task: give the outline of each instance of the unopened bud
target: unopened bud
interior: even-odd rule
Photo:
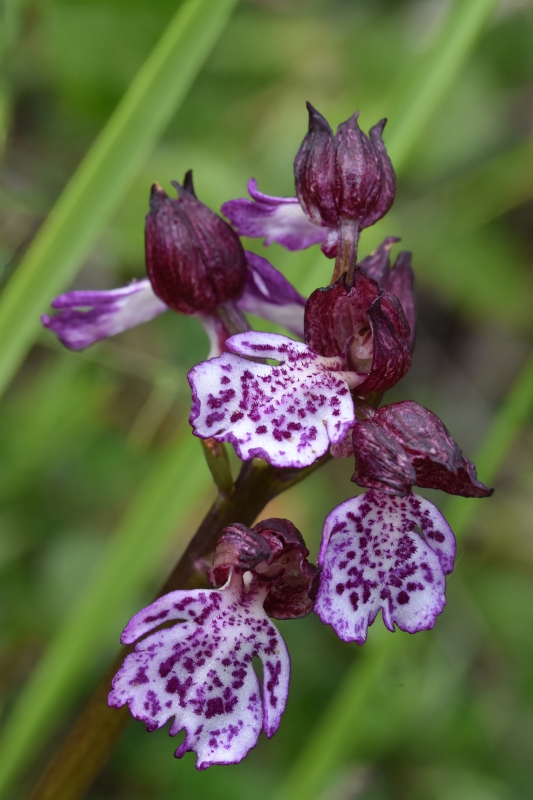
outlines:
[[[371,226],[387,213],[393,203],[395,192],[395,174],[382,139],[382,133],[386,120],[382,120],[370,130],[368,138],[358,127],[358,112],[339,126],[335,136],[326,120],[308,102],[309,120],[309,130],[295,159],[295,175],[297,196],[303,209],[313,223],[328,227],[336,227],[342,219],[357,221],[359,230]]]
[[[172,182],[179,192],[179,199],[169,198],[163,189],[156,184],[153,185],[150,200],[150,211],[146,218],[145,237],[147,270],[153,289],[157,296],[173,309],[184,314],[206,313],[211,314],[222,304],[238,298],[243,290],[246,274],[246,260],[239,237],[228,224],[196,198],[192,183],[192,176],[190,172],[185,176],[184,186]]]

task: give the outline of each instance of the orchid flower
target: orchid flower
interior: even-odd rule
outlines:
[[[42,315],[41,322],[54,332],[65,346],[73,350],[82,350],[96,342],[148,321],[170,309],[197,317],[207,333],[211,346],[209,357],[213,357],[224,351],[224,342],[231,332],[242,331],[250,328],[242,312],[251,313],[282,325],[298,336],[303,336],[304,299],[292,286],[266,259],[244,250],[237,235],[228,224],[199,201],[194,193],[191,174],[187,173],[183,187],[174,182],[180,193],[179,200],[172,199],[157,185],[153,186],[145,230],[147,279],[136,281],[123,288],[101,291],[72,291],[58,297],[50,304],[60,312],[54,316]]]
[[[305,313],[305,345],[279,335],[254,332],[232,336],[226,343],[227,352],[217,358],[194,367],[189,374],[193,397],[190,421],[196,436],[230,442],[243,460],[261,456],[274,466],[303,467],[313,463],[333,445],[341,443],[356,421],[350,391],[361,396],[391,388],[407,371],[411,362],[409,323],[397,298],[379,287],[378,283],[358,268],[354,274],[354,285],[348,289],[343,277],[333,286],[315,291],[308,300]],[[276,366],[265,365],[264,358],[278,361]]]
[[[356,459],[356,469],[352,481],[371,490],[337,507],[326,519],[319,558],[322,574],[316,609],[322,621],[331,624],[342,640],[364,643],[368,627],[374,620],[380,608],[385,626],[394,631],[394,624],[411,633],[432,627],[445,602],[445,575],[452,571],[455,551],[454,536],[443,516],[431,502],[412,493],[413,484],[468,497],[487,497],[494,491],[478,480],[474,465],[466,459],[439,418],[428,410],[409,400],[383,407],[375,412],[369,408],[366,419],[359,420],[353,430],[353,449]]]
[[[238,763],[257,742],[261,729],[269,738],[277,731],[285,707],[289,685],[290,661],[285,643],[266,613],[281,619],[300,617],[312,611],[317,571],[306,559],[308,552],[300,532],[287,520],[269,519],[250,529],[238,524],[226,527],[218,544],[210,577],[214,585],[226,581],[219,589],[177,590],[163,596],[134,616],[125,628],[121,641],[128,645],[149,633],[126,658],[113,683],[108,705],[119,708],[127,703],[133,716],[145,723],[148,730],[155,730],[174,717],[170,736],[185,728],[186,736],[174,755],[179,758],[192,749],[197,755],[197,768],[201,770],[215,764]],[[257,656],[263,663],[262,694],[251,662]],[[160,624],[182,619],[177,625],[156,631]]]
[[[253,200],[239,199],[226,202],[222,207],[222,212],[232,223],[240,236],[265,237],[265,245],[276,241],[291,250],[300,250],[319,243],[327,257],[336,257],[341,220],[356,220],[359,230],[371,226],[387,213],[394,199],[395,189],[395,175],[382,139],[382,133],[386,120],[382,120],[370,130],[370,139],[358,127],[358,111],[348,120],[340,125],[335,136],[324,117],[308,102],[309,130],[295,159],[295,177],[297,197],[275,197],[258,192],[256,180],[249,180],[248,191]]]

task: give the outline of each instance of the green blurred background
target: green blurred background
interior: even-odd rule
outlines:
[[[532,333],[533,89],[533,10],[529,2],[504,1],[403,170],[392,214],[362,237],[363,256],[385,235],[398,235],[414,254],[419,308],[419,337],[411,373],[388,395],[390,400],[412,397],[440,415],[468,456],[472,456],[529,354]],[[51,638],[93,575],[113,531],[188,413],[187,369],[207,355],[207,341],[195,320],[169,314],[78,355],[61,350],[45,330],[3,400],[0,416],[0,685],[6,715]],[[317,800],[525,800],[533,795],[533,430],[523,429],[498,476],[494,498],[476,504],[476,514],[460,544],[455,572],[449,579],[448,604],[433,630],[407,639],[367,694],[336,764],[316,793]],[[363,129],[402,105],[394,90],[400,74],[435,38],[450,4],[436,0],[242,0],[181,107],[78,274],[72,288],[111,288],[143,275],[143,225],[150,185],[156,180],[167,189],[192,166],[199,198],[216,209],[228,198],[244,196],[248,177],[256,177],[263,192],[293,194],[292,160],[306,129],[305,100],[310,99],[334,126],[360,107]],[[175,11],[170,0],[17,0],[3,8],[1,111],[6,127],[0,186],[0,279],[5,285],[44,218]],[[178,762],[171,756],[178,743],[162,731],[146,735],[141,723],[131,724],[109,764],[87,796],[92,800],[137,800],[275,798],[361,649],[341,642],[314,617],[280,624],[290,649],[293,669],[289,703],[279,731],[269,743],[263,738],[241,765],[195,772],[193,753]],[[35,741],[35,757],[14,797],[23,797],[116,651],[122,625],[162,580],[211,499],[209,493],[175,520],[176,535],[159,559],[159,566],[125,608],[115,609],[116,635],[93,649],[56,729]],[[332,464],[271,504],[264,515],[289,516],[304,534],[315,556],[325,515],[354,492],[349,460]],[[329,281],[331,265],[316,248],[295,254],[249,241],[250,248],[264,254],[305,293]],[[386,637],[377,620],[368,648]],[[428,493],[444,510],[446,497]]]

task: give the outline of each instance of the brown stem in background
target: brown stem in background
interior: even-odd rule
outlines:
[[[107,699],[112,679],[120,667],[127,653],[133,650],[132,646],[121,651],[56,753],[32,794],[29,800],[81,800],[105,764],[131,718],[127,706],[117,710],[108,707]],[[211,553],[222,530],[231,523],[238,522],[250,526],[270,500],[303,480],[332,458],[328,453],[306,469],[274,468],[259,459],[243,463],[231,497],[219,494],[176,566],[159,592],[158,597],[179,588],[184,588],[194,573],[197,560],[205,557]]]

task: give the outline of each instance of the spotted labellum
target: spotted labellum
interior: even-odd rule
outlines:
[[[262,729],[269,738],[277,731],[285,707],[289,685],[290,663],[286,645],[268,615],[283,619],[301,617],[312,612],[318,570],[307,562],[308,551],[300,533],[287,519],[268,519],[249,529],[237,523],[225,529],[216,548],[213,567],[209,574],[214,585],[224,582],[218,589],[178,590],[163,596],[133,617],[124,630],[121,641],[128,645],[149,633],[126,658],[114,680],[108,703],[113,707],[121,707],[127,703],[133,716],[145,723],[148,730],[156,730],[172,719],[170,736],[185,729],[187,736],[174,755],[179,758],[192,749],[197,755],[197,768],[202,770],[212,765],[238,763],[256,743]],[[252,664],[254,658],[261,659],[263,667],[262,692]],[[178,620],[179,624],[157,630],[161,624]]]
[[[323,622],[331,625],[341,640],[363,644],[366,639],[368,626],[372,624],[381,609],[384,625],[393,632],[395,623],[402,630],[413,633],[433,627],[437,615],[443,610],[445,603],[445,575],[452,571],[455,553],[455,538],[443,516],[431,502],[412,494],[405,498],[390,497],[377,491],[370,491],[340,505],[326,519],[319,558],[322,574],[315,610]]]

